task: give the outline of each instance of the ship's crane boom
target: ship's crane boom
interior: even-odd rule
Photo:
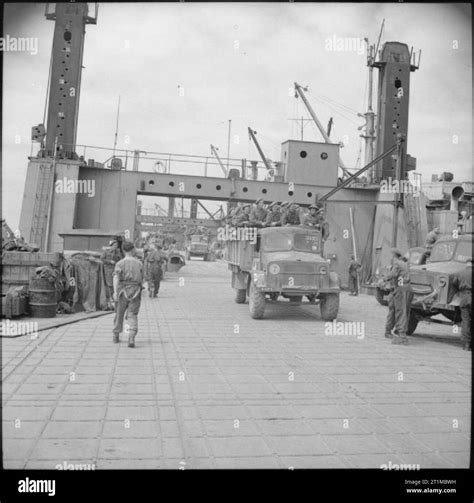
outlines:
[[[248,126],[248,131],[250,139],[252,140],[255,145],[258,152],[267,170],[271,170],[273,168],[272,167],[269,162],[265,156],[255,135],[256,132],[254,131],[249,127]]]
[[[296,96],[300,96],[306,107],[310,115],[314,121],[324,139],[326,143],[331,143],[331,141],[328,134],[319,120],[316,114],[305,96],[303,88],[297,83],[295,81],[294,85],[296,93]],[[339,165],[345,174],[351,175],[341,158],[339,158]]]
[[[216,158],[225,176],[227,177],[228,173],[227,169],[226,168],[222,162],[219,155],[218,154],[216,146],[215,148],[211,143],[210,147],[212,152]]]

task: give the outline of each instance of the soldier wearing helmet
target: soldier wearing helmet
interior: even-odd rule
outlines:
[[[300,213],[300,209],[298,203],[292,202],[287,210],[282,213],[281,220],[281,226],[288,225],[301,225]]]
[[[247,203],[242,206],[242,210],[240,214],[236,216],[234,225],[237,227],[241,227],[248,226],[250,223],[250,215],[251,205]]]
[[[250,225],[257,227],[263,227],[267,216],[268,212],[265,208],[264,202],[262,198],[259,198],[255,203],[250,213],[249,218]]]
[[[270,204],[268,213],[265,222],[265,226],[271,226],[273,227],[282,225],[281,224],[281,208],[279,203],[278,202],[274,202]]]

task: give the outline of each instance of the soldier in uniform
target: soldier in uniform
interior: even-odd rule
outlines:
[[[270,204],[268,213],[265,220],[265,226],[280,226],[281,224],[281,215],[280,206],[278,202],[274,202]]]
[[[329,225],[325,218],[325,213],[323,208],[319,208],[318,215],[319,224],[322,234],[322,238],[324,242],[328,239],[330,233],[329,226]]]
[[[425,244],[425,248],[426,248],[430,250],[433,246],[438,238],[439,238],[440,232],[439,228],[435,227],[432,231],[427,234]]]
[[[242,213],[243,209],[240,203],[238,203],[238,204],[234,209],[234,211],[232,215],[231,225],[235,227],[238,219]]]
[[[249,203],[243,205],[241,213],[235,218],[235,223],[233,224],[237,227],[239,227],[248,226],[250,221],[250,213],[251,207]]]
[[[235,207],[231,208],[227,215],[225,219],[225,223],[228,225],[232,225],[232,222],[234,217],[237,210],[237,209],[238,208]]]
[[[299,204],[292,202],[287,211],[282,214],[281,221],[281,225],[300,225],[301,223],[299,209]]]
[[[471,344],[472,324],[471,310],[472,306],[472,259],[469,259],[464,270],[454,275],[453,282],[453,287],[459,292],[461,299],[460,303],[461,317],[462,340],[463,344],[463,349],[468,351],[472,350]]]
[[[143,266],[141,262],[133,256],[134,246],[130,241],[123,244],[123,250],[125,254],[125,258],[121,260],[115,265],[113,281],[113,286],[114,290],[113,297],[115,304],[115,314],[113,332],[113,342],[118,344],[120,334],[123,330],[123,321],[126,313],[126,334],[128,331],[128,347],[135,348],[135,339],[138,328],[138,322],[137,318],[140,307],[141,299],[141,291],[143,287]]]
[[[122,255],[119,249],[119,244],[117,240],[113,240],[109,242],[109,247],[104,250],[100,258],[103,263],[104,271],[104,279],[108,309],[113,309],[113,275],[115,266],[118,261],[122,259]]]
[[[309,206],[309,214],[305,216],[303,223],[304,226],[312,227],[316,227],[319,228],[320,224],[320,219],[318,215],[318,207],[314,204],[313,204]]]
[[[264,206],[264,202],[261,198],[256,201],[250,213],[249,219],[250,221],[250,225],[257,227],[263,227],[268,213]]]
[[[148,284],[149,297],[157,297],[159,290],[161,281],[163,277],[163,265],[166,259],[166,257],[161,250],[161,246],[153,246],[150,251],[149,251],[145,260],[145,278]]]
[[[389,298],[388,312],[385,330],[385,337],[393,339],[391,344],[408,344],[407,334],[411,303],[413,296],[411,289],[409,275],[408,263],[402,259],[402,255],[400,251],[394,248],[392,251],[392,265],[390,271],[385,278],[391,282],[391,291]],[[396,337],[392,336],[392,331],[395,326]]]
[[[361,268],[361,264],[355,259],[354,255],[352,255],[351,260],[348,271],[349,275],[349,285],[350,295],[357,296],[358,294],[358,275]]]

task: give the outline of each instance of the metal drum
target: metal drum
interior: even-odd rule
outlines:
[[[31,279],[29,286],[29,303],[31,311],[31,315],[34,317],[43,318],[51,318],[56,316],[57,304],[57,293],[53,284],[45,278],[40,278],[36,279]]]

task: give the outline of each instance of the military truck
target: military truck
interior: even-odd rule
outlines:
[[[188,243],[186,247],[186,259],[189,260],[193,257],[202,257],[204,261],[208,261],[209,256],[210,252],[210,248],[209,237],[204,234],[195,234],[190,236]]]
[[[302,305],[304,296],[312,304],[319,304],[322,318],[331,321],[337,317],[339,306],[340,282],[337,274],[330,270],[330,262],[323,257],[323,243],[320,230],[301,226],[286,226],[255,229],[253,239],[226,239],[228,266],[232,273],[232,286],[236,291],[235,303],[244,304],[248,295],[251,318],[260,319],[264,316],[266,303],[288,302],[292,305]]]
[[[387,306],[388,304],[387,296],[389,295],[391,288],[391,282],[385,279],[384,275],[389,272],[390,268],[388,267],[384,267],[376,282],[375,296],[377,301],[383,306]],[[408,250],[407,255],[409,265],[412,266],[424,264],[429,256],[429,250],[422,247],[413,247]]]
[[[413,334],[419,321],[441,314],[449,320],[449,324],[461,322],[461,317],[459,304],[460,300],[459,295],[453,287],[453,275],[465,269],[467,261],[472,258],[473,234],[460,234],[457,238],[451,235],[440,237],[433,246],[430,255],[425,264],[410,267],[410,277],[411,287],[414,294],[409,321],[408,335]]]

